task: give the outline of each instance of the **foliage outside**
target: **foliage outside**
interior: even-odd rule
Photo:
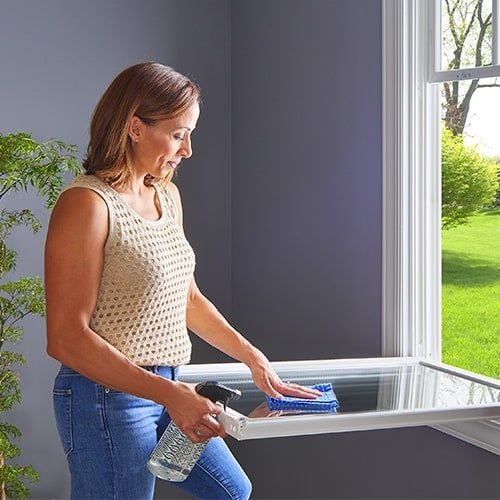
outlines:
[[[492,160],[480,155],[475,148],[465,146],[461,135],[454,135],[448,128],[443,128],[442,133],[441,161],[442,173],[442,229],[448,229],[466,223],[471,215],[475,214],[484,207],[492,205],[495,201],[499,187],[498,182],[498,169],[496,163]]]
[[[20,354],[8,349],[20,340],[23,334],[22,319],[31,314],[45,316],[43,283],[39,277],[22,277],[13,281],[6,281],[6,275],[15,269],[17,252],[7,246],[7,241],[14,227],[24,225],[36,233],[42,225],[30,210],[9,210],[3,206],[0,211],[0,498],[29,498],[29,490],[24,481],[38,481],[38,473],[29,465],[19,465],[15,460],[20,454],[20,448],[14,443],[23,436],[17,427],[4,421],[5,414],[21,401],[21,394],[19,385],[20,375],[15,369],[25,362],[25,358]],[[45,198],[47,208],[52,207],[63,184],[63,173],[68,171],[76,173],[80,170],[75,156],[76,147],[53,139],[40,143],[31,138],[31,134],[20,132],[14,134],[0,135],[0,201],[9,194],[34,188],[39,195]]]

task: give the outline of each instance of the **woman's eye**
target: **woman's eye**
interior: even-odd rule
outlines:
[[[174,139],[175,139],[182,142],[184,139],[184,137],[180,135],[174,135]]]

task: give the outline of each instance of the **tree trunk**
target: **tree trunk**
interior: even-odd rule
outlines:
[[[7,500],[5,484],[4,482],[0,483],[0,499],[3,500]],[[2,469],[5,465],[5,463],[3,455],[0,455],[0,469]]]
[[[446,128],[452,131],[454,135],[462,135],[466,123],[472,97],[478,86],[478,80],[473,80],[466,82],[444,82],[444,96],[445,100],[444,109],[444,121]],[[468,85],[465,91],[462,87]],[[460,103],[460,98],[462,99]]]

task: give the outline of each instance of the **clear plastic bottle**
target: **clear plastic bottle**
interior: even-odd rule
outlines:
[[[176,424],[172,421],[163,434],[149,458],[147,464],[148,470],[157,477],[173,482],[182,482],[187,478],[209,441],[205,441],[198,443],[194,443],[180,430]],[[241,395],[240,391],[225,386],[216,382],[206,382],[196,386],[197,392],[215,402],[219,402],[223,404],[225,410],[228,399],[238,399]]]
[[[205,441],[198,443],[194,443],[180,430],[176,424],[172,421],[167,428],[157,444],[147,463],[148,469],[156,476],[162,479],[174,482],[180,482],[185,480],[191,471],[206,446],[209,441]]]

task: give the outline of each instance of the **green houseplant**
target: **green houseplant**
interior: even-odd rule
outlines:
[[[1,500],[9,498],[28,498],[29,490],[24,481],[38,481],[38,473],[29,465],[20,465],[14,461],[20,454],[20,448],[14,443],[23,436],[17,427],[4,421],[5,413],[11,410],[14,405],[21,402],[21,393],[19,385],[19,373],[15,370],[26,361],[20,353],[11,350],[23,335],[22,319],[32,314],[41,316],[45,315],[43,283],[39,277],[22,277],[15,280],[8,280],[9,273],[15,269],[17,252],[7,246],[9,237],[16,226],[24,225],[35,233],[40,229],[41,223],[29,209],[9,210],[5,205],[6,198],[20,191],[36,190],[37,194],[45,198],[46,208],[52,207],[62,187],[64,172],[79,173],[79,168],[76,156],[76,147],[54,139],[44,142],[36,142],[29,133],[20,132],[11,134],[0,134],[0,496]]]

